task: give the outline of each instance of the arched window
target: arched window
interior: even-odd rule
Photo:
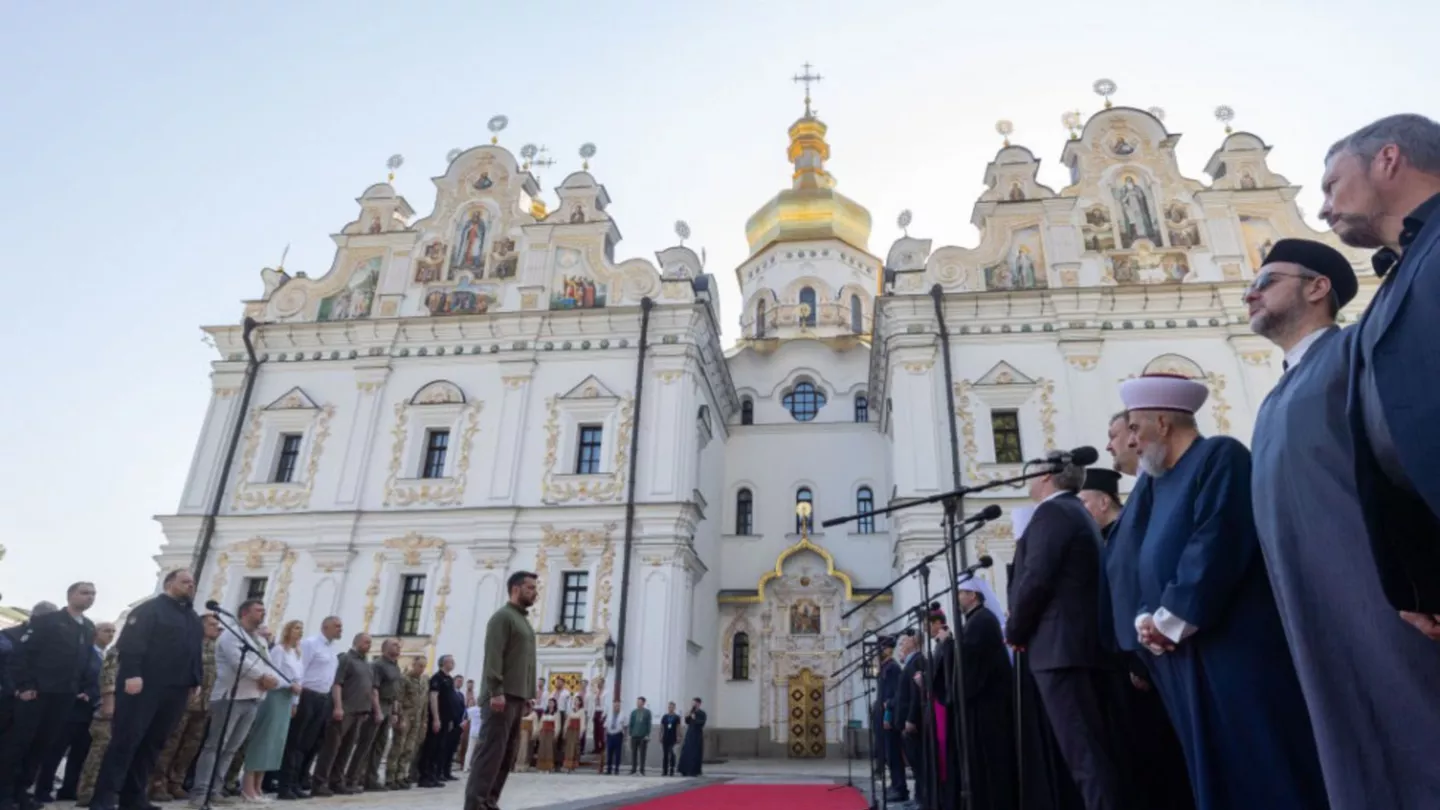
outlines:
[[[757,339],[765,337],[765,327],[766,303],[764,299],[761,299],[756,302],[756,311],[754,329],[754,335]]]
[[[797,512],[796,519],[796,534],[811,531],[813,527],[813,495],[811,490],[807,487],[802,487],[797,490],[796,497],[796,502],[797,506],[802,503],[810,504],[812,510],[810,515],[806,517],[801,517]]]
[[[854,400],[854,421],[858,423],[868,422],[868,398],[863,394],[858,394]]]
[[[861,302],[859,296],[852,294],[850,301],[850,319],[852,332],[860,335],[863,331],[863,315]]]
[[[741,425],[750,425],[754,424],[754,403],[749,397],[742,399],[741,406]]]
[[[732,642],[732,665],[731,680],[749,680],[750,656],[750,645],[747,632],[737,632],[734,636]]]
[[[805,326],[814,327],[817,321],[817,301],[816,294],[813,288],[807,286],[801,289],[799,295],[799,303],[802,305],[808,305],[808,312],[801,317],[801,325]]]
[[[827,400],[823,392],[819,391],[813,384],[807,381],[801,381],[796,384],[793,389],[782,398],[782,403],[796,421],[810,421],[814,419],[820,408],[824,406]]]
[[[742,488],[736,494],[736,514],[735,535],[747,536],[753,534],[753,496],[749,488]]]
[[[857,491],[857,514],[862,515],[857,522],[857,532],[861,534],[870,534],[875,532],[875,519],[872,513],[874,509],[874,498],[872,489],[867,486],[862,486]]]

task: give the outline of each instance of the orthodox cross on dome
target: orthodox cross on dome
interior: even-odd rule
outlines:
[[[811,70],[813,65],[807,62],[803,66],[803,73],[793,77],[793,81],[797,83],[803,83],[805,86],[805,117],[812,117],[810,87],[812,83],[817,83],[823,80],[823,76],[817,73],[812,75]]]

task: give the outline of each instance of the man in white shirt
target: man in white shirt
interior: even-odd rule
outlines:
[[[625,732],[628,726],[628,716],[622,712],[620,701],[616,700],[612,704],[611,710],[605,721],[605,730],[606,734],[605,749],[606,765],[604,773],[618,775],[621,764]]]
[[[279,798],[286,801],[305,797],[302,791],[308,789],[309,772],[323,740],[323,731],[332,711],[330,695],[338,663],[337,651],[332,644],[341,637],[343,627],[339,616],[329,616],[322,623],[320,633],[303,640],[300,647],[302,674],[300,681],[303,690],[289,728],[279,784]]]
[[[217,788],[234,755],[246,738],[257,713],[260,699],[279,683],[267,659],[266,645],[255,635],[266,615],[262,600],[251,599],[241,604],[237,611],[239,633],[223,632],[216,643],[216,679],[210,695],[209,715],[212,720],[197,763],[189,801],[192,807],[205,807],[213,783]]]

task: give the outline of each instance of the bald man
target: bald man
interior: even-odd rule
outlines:
[[[312,795],[322,797],[338,794],[347,795],[358,792],[346,783],[346,765],[357,746],[367,717],[378,724],[382,717],[378,693],[374,680],[374,672],[367,658],[372,644],[370,634],[361,632],[354,637],[351,650],[338,657],[335,678],[331,691],[332,710],[331,721],[325,732],[325,741],[315,766]]]

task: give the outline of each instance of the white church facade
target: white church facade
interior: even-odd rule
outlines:
[[[1208,184],[1179,174],[1173,133],[1147,111],[1108,107],[1074,130],[1061,155],[1073,182],[1058,191],[1039,185],[1034,154],[1007,144],[985,170],[987,190],[973,208],[978,247],[938,247],[909,235],[872,254],[870,213],[834,189],[825,125],[807,111],[789,130],[793,183],[749,217],[750,258],[735,270],[743,300],[738,343],[722,343],[718,278],[684,245],[620,262],[607,190],[586,170],[567,176],[547,205],[528,163],[495,144],[453,155],[422,218],[386,183],[365,190],[357,219],[340,229],[334,263],[320,278],[265,269],[263,294],[244,308],[257,327],[207,326],[220,355],[212,365],[213,394],[177,513],[161,517],[160,570],[191,564],[208,536],[198,596],[233,606],[248,595],[266,599],[272,624],[340,615],[346,632],[399,638],[407,654],[456,656],[456,674],[479,677],[486,619],[504,601],[506,576],[520,569],[540,574],[540,599],[532,610],[541,672],[551,685],[621,678],[623,703],[706,700],[711,752],[722,756],[824,756],[842,742],[858,680],[832,681],[849,644],[921,598],[914,578],[841,618],[942,542],[941,508],[931,505],[826,528],[820,522],[1019,473],[1022,460],[1081,444],[1102,447],[1119,380],[1157,367],[1203,379],[1212,391],[1201,429],[1249,440],[1257,407],[1280,373],[1278,351],[1250,333],[1241,295],[1273,240],[1292,235],[1335,241],[1303,224],[1290,182],[1268,170],[1265,143],[1249,133],[1228,134],[1207,165]],[[998,565],[984,574],[1002,596],[1014,538],[1004,518],[971,537],[966,556],[993,555]],[[968,496],[965,510],[1023,505],[1023,489]],[[1363,281],[1358,313],[1374,288]]]

